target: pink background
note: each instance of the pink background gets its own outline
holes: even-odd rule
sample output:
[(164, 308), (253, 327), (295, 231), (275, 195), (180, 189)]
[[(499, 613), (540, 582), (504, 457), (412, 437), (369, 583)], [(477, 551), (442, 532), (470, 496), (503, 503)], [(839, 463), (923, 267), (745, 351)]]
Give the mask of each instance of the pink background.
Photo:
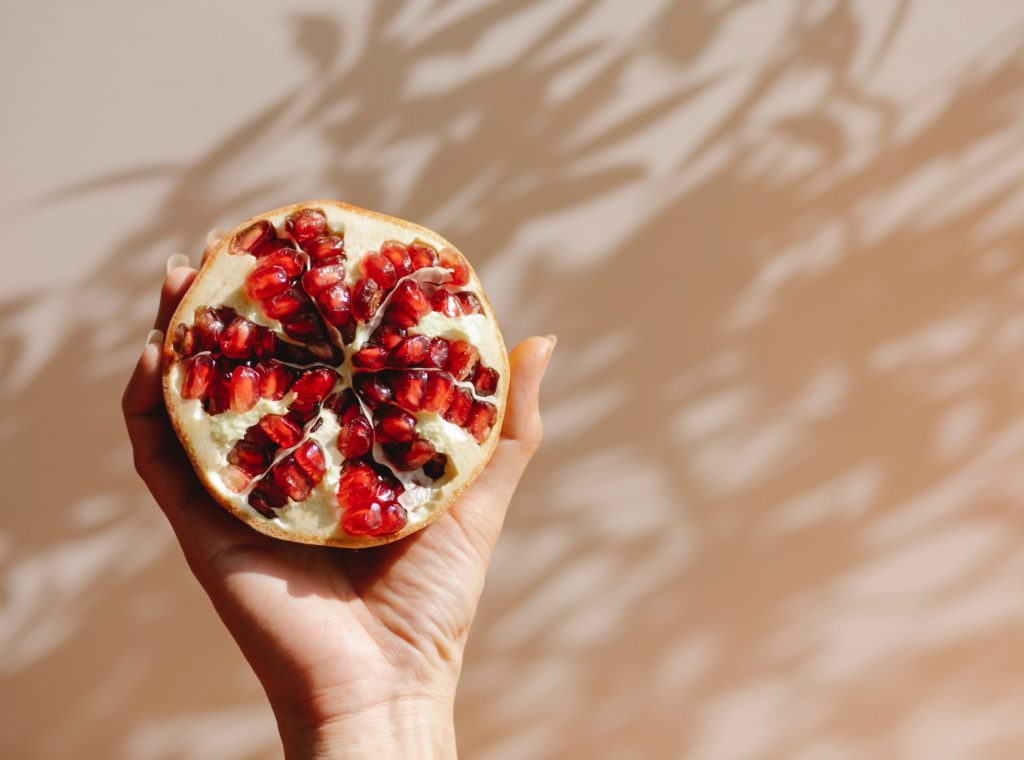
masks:
[(207, 231), (291, 201), (330, 196), (427, 224), (455, 242), (477, 265), (511, 342), (538, 331), (561, 338), (544, 396), (547, 439), (513, 506), (469, 647), (457, 714), (461, 753), (468, 758), (796, 758), (1020, 758), (1024, 752), (1024, 515), (1021, 511), (1024, 403), (1024, 130), (1024, 5), (1008, 0), (873, 2), (607, 0), (230, 3), (37, 2), (8, 5), (0, 32), (4, 251), (0, 293), (0, 432), (4, 502), (0, 546), (0, 754), (13, 758), (278, 758), (275, 725), (256, 682), (186, 569), (164, 521), (133, 474), (117, 400), (147, 332), (166, 256), (182, 250), (197, 258)]

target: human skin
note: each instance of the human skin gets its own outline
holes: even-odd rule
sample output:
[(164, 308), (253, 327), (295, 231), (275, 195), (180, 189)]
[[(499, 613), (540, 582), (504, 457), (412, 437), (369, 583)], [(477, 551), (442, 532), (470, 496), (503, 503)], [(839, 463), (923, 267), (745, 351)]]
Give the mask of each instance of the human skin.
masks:
[(427, 528), (393, 544), (357, 551), (284, 542), (258, 533), (222, 509), (200, 484), (167, 418), (161, 391), (160, 342), (172, 313), (197, 273), (178, 253), (169, 260), (154, 327), (125, 390), (122, 405), (137, 470), (172, 526), (187, 562), (263, 686), (275, 714), (286, 758), (408, 757), (456, 757), (453, 705), (467, 637), (483, 587), (485, 574), (512, 495), (542, 436), (539, 402), (540, 383), (555, 344), (554, 336), (527, 338), (510, 353), (511, 378), (507, 409), (496, 452), (479, 477), (447, 512)]

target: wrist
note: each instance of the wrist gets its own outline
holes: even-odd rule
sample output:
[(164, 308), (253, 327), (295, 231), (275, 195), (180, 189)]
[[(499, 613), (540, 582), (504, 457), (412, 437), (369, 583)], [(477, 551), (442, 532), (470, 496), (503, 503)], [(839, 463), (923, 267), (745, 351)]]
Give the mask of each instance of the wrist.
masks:
[(429, 697), (395, 698), (376, 705), (338, 712), (313, 725), (296, 725), (281, 715), (277, 718), (287, 760), (334, 760), (342, 758), (385, 757), (420, 758), (456, 758), (456, 747), (452, 700)]

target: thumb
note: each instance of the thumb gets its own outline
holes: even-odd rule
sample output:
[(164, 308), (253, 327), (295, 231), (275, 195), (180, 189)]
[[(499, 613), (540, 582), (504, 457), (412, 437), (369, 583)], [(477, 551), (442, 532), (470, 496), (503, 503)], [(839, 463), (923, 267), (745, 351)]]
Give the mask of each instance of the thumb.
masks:
[(510, 354), (511, 379), (505, 416), (498, 445), (488, 465), (451, 511), (475, 546), (484, 556), (488, 556), (499, 535), (510, 500), (525, 469), (542, 440), (542, 425), (539, 404), (540, 385), (556, 343), (554, 335), (546, 337), (531, 337), (519, 344)]

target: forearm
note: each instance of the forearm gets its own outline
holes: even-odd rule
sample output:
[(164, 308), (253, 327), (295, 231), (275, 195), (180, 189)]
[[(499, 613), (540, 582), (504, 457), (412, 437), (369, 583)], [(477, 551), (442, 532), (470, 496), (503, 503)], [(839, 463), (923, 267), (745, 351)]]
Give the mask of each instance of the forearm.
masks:
[(278, 723), (287, 760), (336, 760), (342, 758), (389, 757), (450, 759), (457, 757), (452, 704), (447, 701), (413, 699), (409, 698), (351, 712), (341, 713), (316, 726), (295, 725), (287, 716), (278, 715)]

